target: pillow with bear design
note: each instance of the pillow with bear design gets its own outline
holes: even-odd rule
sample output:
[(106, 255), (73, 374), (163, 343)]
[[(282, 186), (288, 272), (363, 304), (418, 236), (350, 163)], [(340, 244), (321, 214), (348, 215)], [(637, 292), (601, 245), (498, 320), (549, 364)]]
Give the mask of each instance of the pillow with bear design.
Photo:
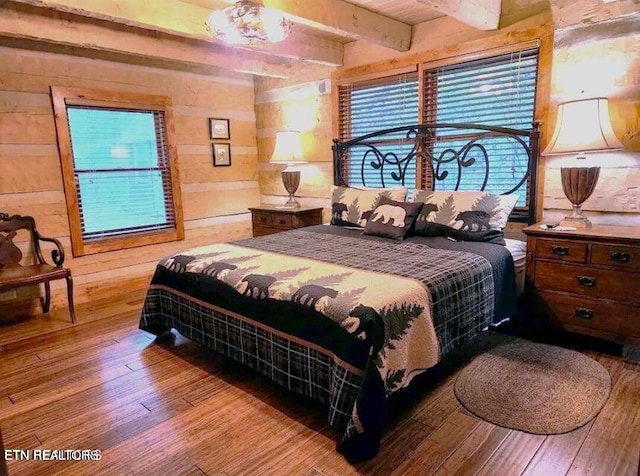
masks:
[(332, 186), (331, 191), (331, 224), (341, 226), (352, 226), (362, 228), (365, 226), (374, 209), (378, 206), (382, 197), (386, 197), (392, 200), (401, 201), (405, 200), (407, 192), (407, 188), (403, 187), (386, 189), (380, 188), (371, 188), (363, 189), (348, 187), (336, 186)]
[(371, 215), (364, 229), (363, 234), (377, 236), (399, 240), (403, 240), (409, 231), (418, 215), (422, 207), (422, 203), (395, 201), (383, 196)]
[(426, 236), (446, 236), (473, 241), (502, 241), (502, 236), (498, 237), (496, 231), (501, 235), (510, 214), (518, 199), (518, 195), (493, 195), (486, 192), (468, 191), (433, 191), (415, 190), (413, 200), (424, 203), (422, 210), (416, 221), (415, 228), (415, 234)]

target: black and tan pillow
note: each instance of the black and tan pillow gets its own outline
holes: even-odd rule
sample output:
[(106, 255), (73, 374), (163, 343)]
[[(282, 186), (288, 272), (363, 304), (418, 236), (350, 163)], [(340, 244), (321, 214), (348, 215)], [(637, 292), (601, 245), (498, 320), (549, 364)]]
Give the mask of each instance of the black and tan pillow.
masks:
[(404, 187), (384, 189), (369, 188), (365, 189), (336, 186), (332, 186), (331, 193), (331, 224), (341, 226), (353, 226), (363, 228), (366, 224), (373, 211), (380, 202), (381, 198), (384, 197), (397, 201), (404, 201), (408, 190)]
[(373, 211), (364, 229), (363, 234), (377, 236), (399, 240), (403, 240), (411, 228), (419, 213), (422, 207), (422, 203), (408, 202), (392, 200), (386, 197), (382, 197), (379, 204)]
[(449, 236), (453, 238), (474, 241), (502, 242), (502, 231), (506, 225), (508, 218), (518, 199), (518, 195), (494, 195), (486, 192), (466, 191), (433, 191), (415, 190), (413, 200), (424, 204), (415, 224), (415, 233), (424, 236)]

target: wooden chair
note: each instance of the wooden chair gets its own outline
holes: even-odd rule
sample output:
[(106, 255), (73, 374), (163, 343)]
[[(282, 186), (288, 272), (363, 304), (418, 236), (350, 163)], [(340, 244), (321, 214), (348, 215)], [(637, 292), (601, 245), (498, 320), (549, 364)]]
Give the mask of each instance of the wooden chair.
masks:
[[(34, 217), (15, 215), (10, 216), (5, 213), (0, 213), (0, 292), (4, 292), (10, 289), (33, 285), (44, 284), (45, 292), (44, 300), (41, 299), (43, 313), (49, 313), (51, 301), (50, 281), (61, 279), (66, 280), (69, 309), (72, 323), (76, 323), (73, 301), (73, 283), (70, 269), (63, 267), (64, 259), (64, 250), (61, 243), (57, 239), (44, 237), (37, 231)], [(25, 230), (30, 233), (30, 240), (36, 263), (21, 265), (22, 252), (12, 241), (19, 230)], [(48, 264), (43, 257), (40, 245), (41, 241), (53, 243), (56, 247), (51, 253), (51, 257), (55, 266)]]

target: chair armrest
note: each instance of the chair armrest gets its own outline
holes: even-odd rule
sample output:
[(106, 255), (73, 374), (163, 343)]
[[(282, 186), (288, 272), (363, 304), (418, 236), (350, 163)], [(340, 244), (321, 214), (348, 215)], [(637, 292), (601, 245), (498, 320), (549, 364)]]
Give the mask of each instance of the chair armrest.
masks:
[[(54, 238), (45, 237), (37, 233), (36, 238), (37, 240), (49, 242), (53, 243), (58, 248), (52, 250), (51, 253), (52, 260), (56, 267), (62, 267), (65, 257), (64, 249), (60, 241)], [(42, 261), (45, 260), (41, 257)]]

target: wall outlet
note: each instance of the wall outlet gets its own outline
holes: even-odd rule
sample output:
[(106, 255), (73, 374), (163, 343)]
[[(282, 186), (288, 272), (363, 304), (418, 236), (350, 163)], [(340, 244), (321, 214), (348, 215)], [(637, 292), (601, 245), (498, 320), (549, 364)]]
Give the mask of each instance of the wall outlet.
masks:
[(17, 291), (15, 290), (11, 290), (6, 292), (0, 293), (0, 302), (3, 302), (13, 300), (17, 298)]

